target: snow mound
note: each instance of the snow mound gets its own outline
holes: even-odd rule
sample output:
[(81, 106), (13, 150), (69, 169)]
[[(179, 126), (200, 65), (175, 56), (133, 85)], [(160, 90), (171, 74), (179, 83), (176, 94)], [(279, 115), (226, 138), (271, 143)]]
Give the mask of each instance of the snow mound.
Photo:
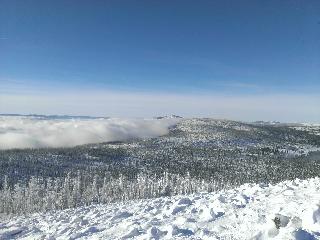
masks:
[(320, 239), (320, 178), (315, 179), (287, 181), (275, 185), (247, 184), (235, 189), (211, 193), (202, 193), (184, 196), (167, 197), (106, 205), (95, 205), (73, 209), (16, 217), (2, 221), (0, 225), (0, 239), (133, 239), (261, 239)]

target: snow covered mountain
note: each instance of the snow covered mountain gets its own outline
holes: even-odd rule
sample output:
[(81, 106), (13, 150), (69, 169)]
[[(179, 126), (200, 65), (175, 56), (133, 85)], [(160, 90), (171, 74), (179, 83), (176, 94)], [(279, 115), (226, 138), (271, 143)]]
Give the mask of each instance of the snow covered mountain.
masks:
[(305, 180), (286, 181), (273, 185), (246, 184), (234, 189), (210, 193), (200, 193), (184, 196), (165, 197), (153, 199), (132, 201), (105, 205), (94, 205), (72, 209), (35, 214), (28, 216), (21, 216), (1, 221), (0, 226), (0, 240), (15, 239), (242, 239), (297, 239), (301, 240), (312, 239), (320, 239), (320, 178), (313, 178)]

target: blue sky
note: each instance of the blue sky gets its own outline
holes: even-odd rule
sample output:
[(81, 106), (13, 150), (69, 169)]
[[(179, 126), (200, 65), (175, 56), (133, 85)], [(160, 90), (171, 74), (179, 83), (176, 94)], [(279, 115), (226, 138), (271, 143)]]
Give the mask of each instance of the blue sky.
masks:
[[(0, 78), (2, 99), (0, 103), (0, 111), (47, 112), (47, 107), (36, 107), (32, 101), (22, 109), (19, 101), (12, 103), (14, 96), (24, 97), (27, 101), (32, 98), (39, 97), (45, 101), (47, 96), (72, 95), (82, 94), (88, 98), (88, 103), (97, 93), (116, 94), (130, 96), (155, 96), (162, 97), (167, 94), (195, 98), (206, 96), (225, 98), (255, 98), (281, 96), (293, 98), (298, 97), (319, 96), (320, 84), (320, 2), (315, 0), (305, 1), (287, 0), (279, 1), (28, 1), (0, 0)], [(114, 113), (108, 110), (109, 103), (105, 103), (105, 110), (92, 112), (80, 105), (71, 111), (84, 114), (108, 115)], [(201, 115), (215, 115), (214, 109), (205, 109), (201, 112), (190, 109), (189, 113)], [(69, 109), (62, 103), (48, 113), (64, 113)], [(306, 120), (320, 117), (319, 112), (309, 112), (313, 117), (306, 116)], [(130, 115), (148, 115), (150, 110), (134, 112)], [(154, 114), (167, 112), (164, 104)], [(130, 106), (122, 103), (123, 116)], [(253, 110), (251, 119), (259, 117), (259, 113)], [(234, 116), (222, 113), (221, 117)], [(169, 110), (179, 112), (178, 108)], [(188, 115), (188, 110), (182, 114)], [(45, 91), (48, 95), (42, 96)]]

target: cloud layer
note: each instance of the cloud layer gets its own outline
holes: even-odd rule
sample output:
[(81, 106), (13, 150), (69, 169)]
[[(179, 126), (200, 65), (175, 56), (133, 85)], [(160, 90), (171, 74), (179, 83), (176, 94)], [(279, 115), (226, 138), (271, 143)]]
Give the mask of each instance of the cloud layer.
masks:
[(47, 119), (34, 117), (14, 116), (2, 116), (0, 119), (0, 149), (24, 148), (59, 147), (70, 147), (83, 144), (104, 142), (125, 140), (133, 138), (146, 138), (160, 136), (168, 133), (168, 128), (176, 123), (178, 119), (163, 119), (159, 120), (153, 119), (102, 119)]

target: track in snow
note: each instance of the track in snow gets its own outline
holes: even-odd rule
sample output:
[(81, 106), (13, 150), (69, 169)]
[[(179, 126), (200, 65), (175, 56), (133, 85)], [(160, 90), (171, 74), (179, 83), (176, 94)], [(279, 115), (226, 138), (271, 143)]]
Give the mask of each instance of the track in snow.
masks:
[(202, 193), (184, 196), (167, 197), (107, 205), (96, 205), (60, 211), (36, 214), (26, 217), (17, 217), (0, 222), (0, 239), (131, 239), (262, 239), (320, 239), (320, 178), (305, 180), (286, 181), (275, 185), (268, 185), (247, 184), (235, 189), (213, 193)]

